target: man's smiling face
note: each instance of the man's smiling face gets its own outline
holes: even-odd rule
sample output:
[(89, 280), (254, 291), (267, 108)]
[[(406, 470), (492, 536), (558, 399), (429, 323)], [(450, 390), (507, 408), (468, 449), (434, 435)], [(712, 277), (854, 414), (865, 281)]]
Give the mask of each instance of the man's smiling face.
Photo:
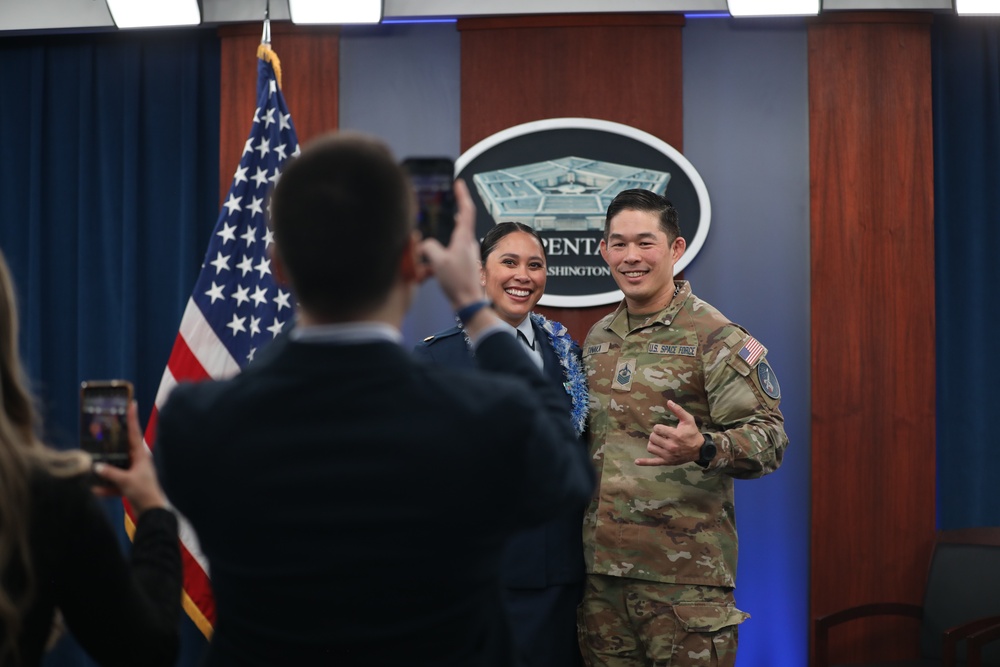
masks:
[(625, 209), (610, 220), (607, 240), (601, 240), (601, 253), (611, 270), (612, 276), (625, 296), (627, 306), (630, 312), (646, 314), (661, 310), (669, 303), (674, 291), (673, 275), (675, 264), (683, 254), (686, 244), (682, 236), (671, 240), (661, 227), (657, 215), (651, 212)]

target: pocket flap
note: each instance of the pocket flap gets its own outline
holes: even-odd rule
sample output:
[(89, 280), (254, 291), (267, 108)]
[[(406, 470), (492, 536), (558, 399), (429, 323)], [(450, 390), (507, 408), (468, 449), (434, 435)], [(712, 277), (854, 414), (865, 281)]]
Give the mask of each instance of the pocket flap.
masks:
[(726, 627), (740, 624), (750, 616), (732, 605), (705, 603), (682, 603), (673, 605), (674, 612), (682, 626), (689, 632), (714, 632)]

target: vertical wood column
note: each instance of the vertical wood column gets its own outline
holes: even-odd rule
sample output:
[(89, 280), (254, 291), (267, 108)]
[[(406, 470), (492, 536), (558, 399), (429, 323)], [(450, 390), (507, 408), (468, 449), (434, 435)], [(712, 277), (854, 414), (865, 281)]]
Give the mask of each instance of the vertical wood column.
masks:
[[(305, 28), (286, 22), (271, 21), (271, 46), (280, 59), (282, 90), (301, 146), (311, 138), (338, 127), (339, 120), (339, 29), (335, 27)], [(252, 121), (252, 115), (256, 106), (257, 48), (261, 41), (262, 23), (220, 27), (219, 32), (221, 42), (220, 141), (220, 201), (224, 199), (239, 161)]]
[[(587, 117), (623, 123), (647, 132), (682, 150), (683, 135), (682, 76), (682, 29), (685, 19), (681, 15), (622, 14), (584, 14), (459, 20), (461, 35), (461, 148), (463, 152), (484, 138), (513, 125), (554, 117)], [(538, 308), (539, 312), (563, 322), (578, 341), (583, 339), (591, 325), (614, 308), (606, 305), (587, 308)]]
[[(935, 523), (935, 308), (930, 14), (868, 12), (825, 15), (809, 27), (809, 73), (811, 204), (812, 457), (811, 612), (813, 617), (856, 604), (885, 601), (921, 603)], [(853, 623), (831, 635), (832, 662), (916, 657), (917, 625), (914, 620), (889, 621), (882, 619)]]

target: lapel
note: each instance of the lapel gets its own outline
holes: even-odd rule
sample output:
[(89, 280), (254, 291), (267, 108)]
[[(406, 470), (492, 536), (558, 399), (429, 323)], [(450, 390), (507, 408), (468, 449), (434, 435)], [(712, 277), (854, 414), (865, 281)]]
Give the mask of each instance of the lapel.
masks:
[(557, 386), (562, 387), (564, 382), (564, 371), (552, 345), (548, 335), (543, 329), (533, 322), (531, 323), (535, 332), (536, 342), (541, 344), (540, 348), (543, 360), (543, 369), (546, 376)]

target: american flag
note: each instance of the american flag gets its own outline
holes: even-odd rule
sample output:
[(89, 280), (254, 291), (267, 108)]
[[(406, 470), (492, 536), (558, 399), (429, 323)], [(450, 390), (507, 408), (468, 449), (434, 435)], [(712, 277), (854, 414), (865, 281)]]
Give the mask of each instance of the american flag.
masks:
[(743, 346), (738, 354), (749, 366), (753, 367), (766, 350), (763, 345), (752, 336), (748, 336)]
[[(263, 43), (258, 51), (257, 107), (254, 112), (251, 130), (212, 235), (200, 274), (187, 304), (144, 436), (147, 447), (154, 443), (159, 409), (178, 382), (227, 378), (237, 373), (251, 361), (258, 350), (275, 337), (293, 315), (294, 303), (289, 292), (276, 284), (271, 271), (268, 250), (273, 238), (265, 220), (268, 193), (289, 157), (299, 154), (298, 140), (275, 73), (281, 67), (270, 47)], [(205, 636), (210, 636), (216, 618), (206, 563), (190, 525), (182, 519), (180, 532), (184, 573), (184, 608)]]

